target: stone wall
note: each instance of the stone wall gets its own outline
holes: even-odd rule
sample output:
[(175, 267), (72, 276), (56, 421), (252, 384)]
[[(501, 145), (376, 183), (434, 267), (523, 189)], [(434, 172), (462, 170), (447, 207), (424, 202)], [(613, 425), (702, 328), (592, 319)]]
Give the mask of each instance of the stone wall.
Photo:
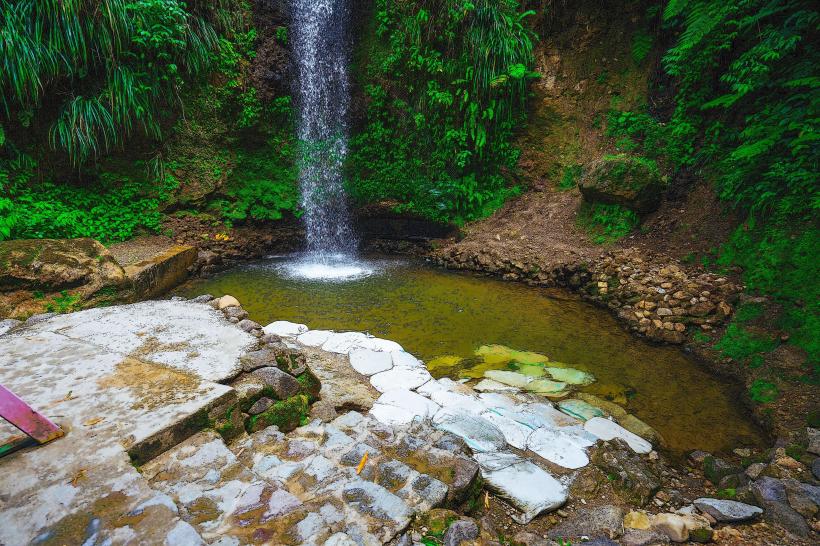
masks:
[(483, 253), (473, 254), (453, 248), (434, 254), (434, 260), (446, 268), (484, 272), (537, 286), (566, 288), (578, 293), (585, 299), (611, 309), (629, 329), (652, 340), (678, 344), (684, 343), (698, 331), (709, 331), (724, 324), (733, 312), (733, 305), (742, 289), (740, 285), (726, 277), (711, 273), (692, 271), (676, 260), (662, 255), (648, 255), (636, 249), (616, 250), (603, 254), (593, 262), (567, 261), (547, 270), (542, 270), (537, 263), (497, 257)]

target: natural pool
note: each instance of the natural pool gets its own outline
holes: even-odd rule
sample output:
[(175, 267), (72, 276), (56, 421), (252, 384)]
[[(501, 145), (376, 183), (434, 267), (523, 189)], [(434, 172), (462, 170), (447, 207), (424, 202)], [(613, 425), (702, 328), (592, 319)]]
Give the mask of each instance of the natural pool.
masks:
[[(176, 293), (190, 297), (208, 292), (216, 296), (231, 294), (239, 299), (254, 321), (265, 324), (279, 319), (308, 324), (309, 328), (362, 331), (401, 343), (405, 349), (427, 362), (442, 356), (472, 357), (481, 345), (500, 344), (520, 350), (542, 353), (551, 359), (593, 374), (597, 381), (581, 390), (619, 401), (630, 411), (662, 433), (669, 450), (679, 453), (695, 449), (717, 452), (744, 445), (761, 445), (762, 436), (737, 400), (737, 391), (724, 385), (676, 348), (651, 345), (624, 331), (608, 313), (561, 292), (549, 291), (474, 275), (441, 270), (413, 260), (373, 259), (367, 263), (374, 270), (370, 276), (333, 282), (291, 276), (285, 258), (273, 258), (240, 266), (208, 279), (193, 280)], [(431, 368), (431, 374), (457, 377), (470, 371), (462, 365)]]

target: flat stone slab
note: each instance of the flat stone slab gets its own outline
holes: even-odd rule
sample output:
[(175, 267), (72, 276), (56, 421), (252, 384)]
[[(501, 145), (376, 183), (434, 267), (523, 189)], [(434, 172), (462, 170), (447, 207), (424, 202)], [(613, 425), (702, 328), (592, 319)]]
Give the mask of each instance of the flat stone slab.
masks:
[(567, 488), (551, 475), (528, 460), (511, 453), (478, 453), (473, 457), (480, 465), (482, 476), (490, 487), (520, 510), (523, 514), (513, 518), (522, 524), (526, 524), (542, 512), (555, 509), (564, 504), (568, 497)]
[(648, 454), (652, 449), (652, 444), (633, 433), (625, 429), (616, 423), (607, 419), (600, 417), (595, 417), (588, 420), (584, 425), (584, 429), (591, 433), (601, 440), (608, 441), (617, 438), (624, 440), (634, 452), (641, 454)]
[(719, 522), (736, 522), (749, 520), (759, 516), (764, 512), (761, 508), (736, 501), (710, 498), (699, 498), (694, 501), (695, 507), (702, 512), (707, 513)]
[(101, 352), (116, 353), (122, 357), (129, 357), (166, 366), (190, 373), (205, 380), (222, 382), (236, 377), (242, 370), (239, 358), (256, 341), (254, 337), (231, 324), (221, 314), (204, 304), (175, 301), (149, 301), (130, 305), (92, 309), (75, 313), (55, 316), (14, 335), (29, 335), (49, 332), (98, 346)]
[(356, 371), (364, 375), (369, 376), (391, 369), (393, 366), (393, 360), (390, 353), (375, 351), (368, 349), (355, 349), (349, 353), (350, 363)]
[[(0, 382), (66, 430), (68, 435), (45, 445), (16, 452), (0, 460), (0, 489), (4, 495), (0, 505), (0, 544), (26, 544), (42, 533), (62, 543), (83, 543), (96, 533), (100, 543), (120, 533), (135, 533), (146, 543), (170, 543), (201, 544), (198, 532), (180, 519), (176, 506), (167, 497), (151, 489), (130, 462), (127, 452), (150, 456), (181, 441), (213, 407), (230, 398), (233, 390), (210, 379), (233, 375), (243, 349), (252, 339), (220, 317), (219, 313), (206, 305), (166, 301), (107, 308), (56, 316), (0, 337)], [(121, 521), (109, 517), (92, 524), (92, 518), (113, 506), (122, 514), (134, 513), (134, 517)], [(88, 536), (63, 536), (78, 529), (89, 529)], [(77, 525), (77, 520), (88, 517), (89, 525)]]
[(423, 385), (433, 378), (425, 368), (417, 368), (411, 369), (395, 367), (389, 370), (374, 375), (369, 379), (374, 388), (383, 393), (395, 389), (402, 389), (413, 390)]

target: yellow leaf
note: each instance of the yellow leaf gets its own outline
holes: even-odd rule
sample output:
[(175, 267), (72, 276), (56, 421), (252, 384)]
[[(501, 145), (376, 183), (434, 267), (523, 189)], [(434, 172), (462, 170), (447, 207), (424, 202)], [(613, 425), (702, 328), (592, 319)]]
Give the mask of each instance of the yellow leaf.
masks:
[(103, 421), (105, 419), (102, 417), (95, 417), (84, 422), (83, 425), (86, 426), (93, 426)]
[(368, 459), (368, 454), (366, 451), (357, 467), (356, 472), (357, 475), (361, 473)]
[(76, 487), (77, 483), (82, 479), (86, 477), (85, 476), (87, 469), (83, 468), (78, 471), (70, 481), (71, 485)]

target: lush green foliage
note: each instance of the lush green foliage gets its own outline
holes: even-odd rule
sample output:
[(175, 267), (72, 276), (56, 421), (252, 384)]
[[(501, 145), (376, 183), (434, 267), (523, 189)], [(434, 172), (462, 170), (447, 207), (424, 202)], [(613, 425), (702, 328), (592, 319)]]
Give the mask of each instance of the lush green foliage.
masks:
[[(820, 165), (820, 79), (817, 75), (820, 16), (815, 3), (802, 0), (744, 0), (736, 3), (717, 0), (671, 0), (663, 13), (667, 25), (680, 33), (664, 58), (665, 69), (676, 79), (676, 108), (668, 123), (660, 123), (644, 112), (611, 112), (608, 129), (619, 147), (659, 158), (674, 169), (687, 168), (699, 172), (713, 182), (720, 196), (747, 218), (718, 254), (717, 265), (742, 265), (746, 282), (751, 290), (771, 294), (786, 307), (781, 326), (793, 332), (792, 341), (807, 349), (811, 361), (820, 362), (820, 332), (817, 251), (820, 240), (816, 216), (820, 203), (820, 184), (816, 183)], [(728, 331), (725, 347), (756, 348), (757, 344), (743, 335), (739, 326)]]
[(352, 195), (361, 200), (396, 199), (402, 209), (414, 211), (434, 219), (461, 222), (488, 214), (518, 189), (509, 187), (502, 173), (515, 167), (519, 152), (511, 145), (512, 131), (521, 118), (528, 81), (532, 76), (532, 35), (523, 22), (530, 12), (521, 12), (518, 0), (432, 1), (405, 3), (376, 0), (377, 40), (369, 45), (368, 64), (360, 70), (368, 101), (366, 128), (353, 138), (350, 162), (350, 184)]
[[(0, 57), (3, 63), (0, 72), (0, 88), (5, 115), (27, 127), (36, 122), (50, 124), (49, 136), (53, 147), (65, 151), (76, 166), (103, 153), (122, 142), (138, 128), (151, 137), (160, 137), (160, 109), (173, 99), (183, 77), (196, 75), (209, 66), (216, 39), (215, 31), (204, 19), (190, 12), (181, 0), (0, 0)], [(40, 120), (41, 116), (51, 119), (56, 94), (62, 96), (55, 119)], [(42, 109), (44, 96), (49, 98), (48, 109)]]
[[(207, 197), (207, 203), (187, 203), (185, 190), (179, 197), (179, 207), (192, 206), (209, 210), (229, 224), (253, 220), (279, 220), (286, 214), (299, 215), (299, 196), (294, 117), (290, 96), (282, 96), (264, 104), (258, 99), (257, 91), (249, 82), (249, 67), (255, 55), (256, 30), (247, 24), (238, 25), (230, 35), (221, 37), (217, 64), (221, 78), (216, 82), (198, 88), (185, 98), (191, 114), (179, 121), (175, 132), (177, 136), (171, 156), (182, 179), (209, 179), (214, 191)], [(278, 39), (286, 39), (286, 34), (277, 31)], [(202, 135), (208, 135), (207, 141), (203, 142)]]
[[(160, 230), (163, 208), (204, 207), (229, 223), (251, 219), (272, 220), (298, 208), (293, 151), (293, 123), (289, 97), (281, 97), (264, 106), (248, 81), (249, 66), (255, 54), (256, 30), (250, 25), (250, 4), (236, 0), (228, 0), (200, 5), (173, 0), (135, 0), (130, 2), (73, 0), (59, 13), (54, 12), (58, 4), (18, 2), (14, 12), (2, 15), (17, 26), (0, 29), (1, 45), (18, 56), (5, 58), (6, 67), (16, 67), (27, 54), (34, 65), (0, 75), (8, 126), (16, 136), (25, 132), (25, 123), (49, 124), (54, 147), (65, 150), (78, 167), (74, 174), (55, 176), (53, 166), (35, 161), (44, 155), (41, 143), (22, 138), (8, 142), (0, 124), (0, 238), (93, 237), (106, 242), (124, 240), (146, 230)], [(185, 113), (159, 142), (151, 143), (147, 153), (156, 154), (155, 160), (90, 162), (84, 160), (101, 155), (139, 129), (139, 136), (158, 137), (162, 118), (184, 104)], [(183, 78), (207, 69), (215, 76), (182, 89)], [(48, 58), (48, 51), (57, 46), (65, 48), (65, 58)], [(53, 91), (70, 88), (75, 98), (65, 101)], [(51, 27), (55, 17), (69, 18), (63, 26)], [(124, 157), (145, 157), (143, 149), (139, 155), (120, 152)], [(37, 31), (23, 40), (19, 34), (25, 31)]]
[[(145, 190), (155, 185), (148, 183), (145, 177), (135, 178), (110, 172), (103, 173), (90, 184), (41, 182), (35, 185), (29, 183), (32, 170), (19, 171), (12, 179), (0, 179), (0, 192), (9, 196), (12, 204), (0, 218), (0, 238), (62, 238), (91, 237), (106, 242), (123, 240), (133, 236), (141, 229), (158, 230), (161, 218), (159, 210), (161, 203), (166, 202), (177, 183), (173, 176), (167, 176), (162, 183), (156, 184), (153, 193)], [(146, 173), (145, 166), (137, 165), (129, 169), (136, 173)]]
[(578, 218), (578, 223), (587, 230), (596, 244), (605, 244), (613, 242), (630, 234), (639, 225), (639, 219), (636, 213), (619, 205), (599, 203), (590, 204), (586, 203), (582, 205)]

